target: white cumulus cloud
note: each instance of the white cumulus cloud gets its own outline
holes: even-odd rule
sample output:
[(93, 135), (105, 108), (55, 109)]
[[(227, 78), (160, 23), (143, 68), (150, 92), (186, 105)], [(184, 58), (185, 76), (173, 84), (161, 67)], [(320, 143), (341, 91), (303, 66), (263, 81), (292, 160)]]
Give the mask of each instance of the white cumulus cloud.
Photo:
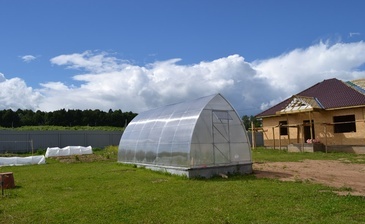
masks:
[(66, 55), (60, 55), (51, 59), (51, 63), (57, 65), (66, 65), (70, 69), (83, 69), (94, 73), (107, 72), (115, 71), (124, 68), (126, 60), (124, 61), (108, 55), (105, 51), (98, 54), (96, 54), (91, 51), (86, 51), (82, 53), (77, 53)]
[(359, 69), (365, 62), (365, 43), (361, 41), (352, 43), (337, 43), (332, 45), (322, 42), (304, 49), (295, 49), (289, 52), (276, 57), (265, 60), (259, 60), (252, 63), (254, 68), (257, 72), (257, 77), (264, 78), (276, 94), (270, 97), (267, 102), (263, 102), (265, 106), (262, 109), (266, 108), (281, 101), (281, 100), (299, 92), (325, 79), (336, 78), (347, 81), (356, 79), (365, 78), (365, 71)]
[(6, 79), (4, 75), (0, 72), (0, 105), (1, 105), (0, 109), (10, 109), (14, 110), (21, 109), (29, 109), (36, 110), (38, 107), (38, 103), (42, 100), (42, 96), (39, 92), (34, 90), (30, 87), (27, 86), (23, 79), (18, 78)]
[(179, 59), (160, 61), (142, 66), (137, 66), (104, 54), (96, 55), (87, 52), (82, 54), (64, 55), (51, 59), (51, 63), (87, 71), (88, 73), (74, 76), (74, 79), (83, 83), (78, 87), (68, 88), (59, 84), (42, 84), (44, 88), (41, 92), (48, 97), (39, 105), (50, 110), (64, 107), (85, 109), (90, 108), (95, 108), (107, 110), (111, 108), (118, 108), (140, 112), (144, 110), (220, 92), (229, 98), (239, 103), (242, 99), (250, 103), (249, 108), (253, 105), (260, 91), (251, 88), (257, 82), (261, 82), (253, 77), (255, 72), (247, 62), (240, 55), (234, 55), (208, 62), (203, 62), (191, 65), (178, 65)]
[(98, 109), (106, 111), (110, 109), (119, 109), (126, 111), (140, 112), (153, 108), (196, 98), (216, 93), (221, 93), (228, 99), (241, 115), (253, 115), (325, 79), (334, 78), (347, 81), (361, 78), (365, 78), (363, 67), (365, 63), (365, 42), (361, 42), (331, 44), (322, 42), (302, 49), (296, 49), (273, 58), (248, 62), (241, 56), (236, 54), (209, 61), (200, 62), (195, 64), (183, 65), (183, 60), (178, 58), (146, 64), (141, 66), (126, 61), (104, 52), (89, 51), (54, 57), (50, 61), (53, 65), (62, 66), (68, 69), (76, 69), (80, 72), (72, 78), (81, 84), (71, 86), (61, 82), (55, 82), (41, 83), (41, 89), (33, 89), (27, 86), (24, 81), (18, 78), (6, 79), (4, 75), (0, 73), (0, 109), (15, 108), (26, 108), (50, 111), (61, 109)]
[(25, 56), (21, 56), (21, 58), (23, 61), (28, 63), (36, 59), (36, 57), (32, 55), (23, 55)]

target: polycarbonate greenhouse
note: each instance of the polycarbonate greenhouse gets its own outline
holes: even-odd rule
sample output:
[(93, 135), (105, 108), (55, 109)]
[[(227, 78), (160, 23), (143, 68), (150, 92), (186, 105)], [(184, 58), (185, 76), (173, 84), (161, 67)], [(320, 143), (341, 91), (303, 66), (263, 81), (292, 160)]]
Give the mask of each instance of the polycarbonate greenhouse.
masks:
[(217, 175), (239, 173), (252, 173), (252, 164), (250, 146), (246, 131), (241, 120), (232, 106), (221, 94), (216, 94), (191, 101), (170, 105), (141, 113), (132, 120), (126, 128), (120, 140), (118, 155), (118, 162), (132, 164), (156, 170), (182, 175), (189, 177), (204, 177), (208, 178)]

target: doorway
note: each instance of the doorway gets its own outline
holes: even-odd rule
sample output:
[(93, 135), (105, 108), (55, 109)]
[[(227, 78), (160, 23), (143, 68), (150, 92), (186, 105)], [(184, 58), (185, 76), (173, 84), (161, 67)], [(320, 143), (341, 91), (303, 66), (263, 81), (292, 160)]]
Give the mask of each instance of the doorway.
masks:
[(213, 128), (212, 132), (213, 136), (213, 148), (214, 160), (214, 164), (220, 164), (229, 163), (231, 162), (230, 155), (230, 121), (233, 120), (229, 113), (229, 111), (220, 111), (214, 110), (212, 111), (213, 115), (212, 118), (213, 118), (212, 122)]
[[(306, 143), (307, 139), (311, 139), (311, 132), (310, 132), (312, 129), (312, 137), (314, 140), (315, 136), (314, 122), (312, 119), (310, 123), (310, 120), (303, 120), (304, 134), (304, 143)], [(312, 126), (311, 128), (310, 124), (311, 122)]]

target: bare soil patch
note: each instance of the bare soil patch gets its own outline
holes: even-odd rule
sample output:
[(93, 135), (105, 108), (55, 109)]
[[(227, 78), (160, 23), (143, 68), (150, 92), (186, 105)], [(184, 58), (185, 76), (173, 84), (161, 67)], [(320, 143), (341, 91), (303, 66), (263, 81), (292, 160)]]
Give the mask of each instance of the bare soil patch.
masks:
[(59, 161), (62, 163), (69, 163), (86, 162), (91, 162), (107, 160), (108, 159), (100, 155), (90, 154), (85, 154), (83, 155), (77, 155), (63, 156), (53, 157), (54, 159)]
[(315, 160), (305, 160), (301, 162), (274, 162), (254, 163), (253, 166), (254, 173), (257, 178), (269, 178), (278, 179), (284, 181), (308, 181), (334, 187), (339, 189), (335, 192), (341, 195), (346, 195), (348, 194), (360, 196), (365, 196), (365, 164), (359, 164), (347, 163), (343, 161)]

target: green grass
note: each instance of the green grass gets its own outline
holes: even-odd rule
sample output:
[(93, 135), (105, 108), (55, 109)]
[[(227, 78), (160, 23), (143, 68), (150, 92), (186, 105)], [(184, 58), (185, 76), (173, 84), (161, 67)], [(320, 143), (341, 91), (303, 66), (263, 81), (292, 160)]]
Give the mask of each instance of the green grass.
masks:
[[(5, 190), (5, 197), (0, 197), (0, 223), (329, 223), (333, 224), (340, 223), (365, 223), (365, 197), (339, 196), (331, 192), (333, 188), (305, 182), (281, 182), (276, 180), (262, 179), (257, 179), (252, 175), (232, 176), (227, 179), (215, 178), (207, 180), (203, 179), (196, 179), (190, 180), (182, 177), (155, 172), (116, 163), (116, 148), (110, 146), (104, 151), (94, 152), (110, 159), (96, 162), (86, 162), (62, 163), (53, 159), (47, 159), (47, 164), (30, 166), (14, 167), (1, 167), (0, 172), (13, 172), (17, 188)], [(261, 149), (253, 152), (253, 159), (262, 161), (267, 156), (270, 160), (281, 157), (283, 161), (311, 157), (305, 154), (288, 155), (284, 152), (278, 153)]]
[(344, 162), (358, 163), (365, 164), (365, 154), (339, 153), (330, 153), (318, 152), (312, 153), (308, 152), (290, 153), (284, 150), (276, 150), (260, 148), (256, 149), (252, 150), (252, 158), (254, 162), (286, 162), (290, 161), (294, 162), (301, 161), (306, 159), (315, 160), (340, 160)]

